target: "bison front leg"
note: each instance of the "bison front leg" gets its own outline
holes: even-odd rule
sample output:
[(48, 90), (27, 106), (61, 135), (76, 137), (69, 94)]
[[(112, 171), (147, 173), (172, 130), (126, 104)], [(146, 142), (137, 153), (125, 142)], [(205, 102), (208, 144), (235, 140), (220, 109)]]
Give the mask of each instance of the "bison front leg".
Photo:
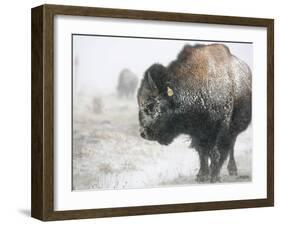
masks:
[(198, 182), (202, 182), (209, 181), (209, 158), (208, 153), (204, 152), (204, 150), (200, 149), (198, 151), (200, 162), (200, 167), (199, 171), (197, 175), (197, 180)]
[(221, 182), (220, 181), (220, 170), (223, 163), (221, 154), (216, 145), (210, 152), (211, 165), (210, 166), (210, 172), (211, 180), (210, 178), (211, 183)]

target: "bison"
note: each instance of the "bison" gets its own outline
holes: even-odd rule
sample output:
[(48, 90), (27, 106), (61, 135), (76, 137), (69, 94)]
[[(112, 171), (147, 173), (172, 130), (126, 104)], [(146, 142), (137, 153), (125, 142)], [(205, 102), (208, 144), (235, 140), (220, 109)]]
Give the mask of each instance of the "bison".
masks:
[(185, 46), (178, 55), (176, 60), (173, 61), (166, 67), (160, 64), (154, 64), (148, 68), (145, 72), (138, 91), (138, 97), (140, 130), (140, 134), (144, 139), (156, 141), (164, 145), (169, 145), (179, 134), (188, 134), (191, 139), (191, 144), (199, 154), (200, 168), (196, 178), (198, 182), (210, 181), (212, 183), (220, 181), (220, 171), (223, 164), (229, 155), (229, 160), (227, 168), (230, 175), (237, 175), (237, 168), (234, 156), (234, 147), (237, 136), (248, 127), (251, 120), (251, 71), (247, 64), (237, 57), (232, 55), (228, 47), (222, 44), (205, 45)]
[(121, 97), (132, 97), (135, 93), (138, 83), (138, 77), (132, 72), (128, 69), (123, 69), (120, 73), (118, 81), (117, 92), (118, 90), (118, 96)]

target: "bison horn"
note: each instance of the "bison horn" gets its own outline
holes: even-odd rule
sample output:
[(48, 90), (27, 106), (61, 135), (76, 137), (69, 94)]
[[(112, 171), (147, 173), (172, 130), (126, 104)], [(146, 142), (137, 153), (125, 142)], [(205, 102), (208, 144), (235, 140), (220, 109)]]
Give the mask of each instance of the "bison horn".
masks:
[(148, 83), (151, 89), (156, 89), (157, 88), (156, 85), (153, 80), (149, 71), (147, 75), (148, 81)]
[(173, 96), (174, 92), (173, 91), (170, 87), (167, 87), (167, 95), (169, 96)]

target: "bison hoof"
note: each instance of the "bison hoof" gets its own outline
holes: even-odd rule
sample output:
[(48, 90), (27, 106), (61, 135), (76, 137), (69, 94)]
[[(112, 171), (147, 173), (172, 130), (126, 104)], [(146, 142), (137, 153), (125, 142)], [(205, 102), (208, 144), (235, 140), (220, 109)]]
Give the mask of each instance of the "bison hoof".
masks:
[(232, 164), (229, 164), (227, 168), (228, 170), (229, 175), (232, 176), (237, 176), (238, 174), (236, 165)]
[(238, 176), (238, 174), (237, 170), (228, 170), (229, 175), (232, 176)]
[(210, 182), (212, 183), (216, 183), (221, 182), (221, 180), (220, 176), (216, 175), (217, 176), (212, 176)]
[(199, 172), (197, 176), (196, 181), (200, 183), (209, 181), (210, 179), (209, 173), (201, 173)]

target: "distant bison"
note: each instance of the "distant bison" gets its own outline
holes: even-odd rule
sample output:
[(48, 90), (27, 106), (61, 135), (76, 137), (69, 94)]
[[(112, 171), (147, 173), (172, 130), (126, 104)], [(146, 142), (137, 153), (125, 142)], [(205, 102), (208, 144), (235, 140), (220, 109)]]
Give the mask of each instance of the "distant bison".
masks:
[(237, 175), (237, 169), (234, 157), (234, 147), (237, 136), (248, 127), (251, 120), (251, 71), (247, 65), (243, 61), (231, 54), (230, 50), (225, 45), (217, 44), (199, 45), (194, 46), (186, 45), (179, 54), (176, 60), (171, 62), (166, 68), (160, 64), (153, 64), (145, 73), (138, 92), (140, 131), (142, 137), (149, 140), (155, 140), (162, 144), (167, 145), (171, 143), (175, 137), (181, 134), (189, 134), (192, 140), (191, 145), (198, 151), (200, 162), (200, 169), (197, 175), (197, 182), (208, 181), (215, 182), (220, 181), (220, 171), (222, 166), (228, 155), (230, 155), (228, 166), (229, 175)]
[(98, 114), (102, 113), (104, 105), (103, 107), (103, 101), (101, 97), (94, 97), (92, 101), (92, 109), (94, 113)]
[(118, 81), (117, 92), (118, 90), (118, 96), (121, 97), (129, 97), (133, 96), (136, 90), (138, 83), (138, 79), (136, 75), (128, 69), (123, 69), (120, 73)]

